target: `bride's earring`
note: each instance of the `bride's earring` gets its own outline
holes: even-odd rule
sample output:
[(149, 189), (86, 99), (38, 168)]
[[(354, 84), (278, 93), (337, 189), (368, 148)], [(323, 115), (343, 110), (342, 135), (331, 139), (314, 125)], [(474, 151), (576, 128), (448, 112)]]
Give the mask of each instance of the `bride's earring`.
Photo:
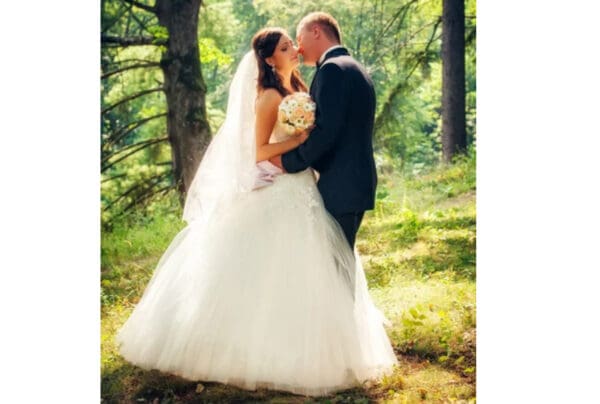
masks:
[(276, 73), (276, 68), (274, 65), (272, 67), (271, 65), (271, 69), (274, 74)]

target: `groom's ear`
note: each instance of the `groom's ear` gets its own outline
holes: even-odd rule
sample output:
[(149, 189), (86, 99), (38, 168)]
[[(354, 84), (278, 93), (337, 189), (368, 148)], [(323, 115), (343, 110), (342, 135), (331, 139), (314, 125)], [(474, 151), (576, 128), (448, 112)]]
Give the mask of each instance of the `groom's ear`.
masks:
[(314, 24), (310, 31), (314, 38), (315, 39), (320, 39), (322, 33), (321, 29), (318, 24)]

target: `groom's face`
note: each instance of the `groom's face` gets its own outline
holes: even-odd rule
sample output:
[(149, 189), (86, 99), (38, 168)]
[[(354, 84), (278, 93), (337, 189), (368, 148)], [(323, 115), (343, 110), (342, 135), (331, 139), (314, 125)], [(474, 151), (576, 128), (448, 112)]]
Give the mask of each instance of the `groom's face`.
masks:
[(310, 24), (304, 24), (298, 27), (297, 32), (296, 38), (298, 47), (298, 51), (303, 57), (303, 64), (310, 66), (314, 66), (318, 59), (318, 55), (316, 55), (315, 42), (315, 33), (310, 28)]

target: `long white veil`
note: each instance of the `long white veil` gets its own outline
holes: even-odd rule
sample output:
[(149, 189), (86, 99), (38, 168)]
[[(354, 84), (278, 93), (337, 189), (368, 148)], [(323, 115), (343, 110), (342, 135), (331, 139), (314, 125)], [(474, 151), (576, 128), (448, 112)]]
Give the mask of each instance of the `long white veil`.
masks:
[(255, 114), (254, 105), (257, 93), (258, 67), (254, 52), (251, 50), (243, 57), (231, 82), (225, 120), (209, 145), (200, 163), (186, 197), (183, 214), (183, 218), (188, 224), (201, 218), (205, 218), (217, 208), (238, 194), (251, 191), (258, 172), (256, 164), (255, 131)]

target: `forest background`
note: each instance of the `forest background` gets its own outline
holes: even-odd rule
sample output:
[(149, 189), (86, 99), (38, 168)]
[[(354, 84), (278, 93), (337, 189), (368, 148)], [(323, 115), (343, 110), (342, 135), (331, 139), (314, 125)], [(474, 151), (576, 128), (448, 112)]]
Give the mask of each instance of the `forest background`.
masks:
[[(101, 157), (102, 187), (102, 222), (107, 229), (120, 217), (130, 212), (151, 213), (163, 205), (161, 197), (177, 191), (183, 195), (187, 189), (204, 149), (223, 121), (226, 107), (228, 86), (238, 62), (250, 48), (250, 40), (260, 27), (281, 25), (294, 37), (297, 22), (309, 11), (319, 9), (333, 13), (342, 27), (343, 41), (355, 58), (365, 65), (374, 80), (377, 98), (375, 148), (378, 168), (382, 173), (395, 171), (408, 175), (418, 174), (444, 160), (450, 160), (456, 149), (466, 150), (475, 144), (476, 71), (475, 67), (476, 19), (475, 1), (447, 1), (446, 8), (464, 6), (448, 17), (450, 27), (462, 22), (463, 43), (453, 44), (445, 54), (442, 45), (443, 25), (441, 0), (380, 1), (342, 0), (293, 2), (256, 0), (192, 1), (180, 9), (162, 6), (171, 2), (144, 3), (125, 0), (102, 0), (102, 138)], [(442, 56), (450, 63), (452, 58), (458, 61), (444, 84), (450, 89), (452, 79), (464, 84), (463, 94), (449, 94), (446, 108), (447, 129), (443, 131), (442, 106), (443, 71)], [(448, 146), (444, 152), (443, 132), (449, 132), (455, 124), (459, 147)], [(310, 83), (314, 69), (301, 66), (301, 71), (306, 82)], [(171, 118), (167, 118), (167, 108), (172, 110)]]
[[(375, 83), (377, 102), (374, 142), (379, 181), (375, 209), (367, 213), (356, 243), (364, 263), (371, 294), (393, 324), (388, 332), (402, 365), (379, 385), (364, 386), (324, 398), (334, 402), (475, 401), (476, 329), (475, 289), (476, 23), (475, 1), (426, 0), (390, 1), (342, 0), (294, 2), (236, 0), (143, 2), (128, 0), (102, 0), (101, 152), (102, 266), (101, 273), (102, 350), (102, 399), (106, 402), (140, 401), (197, 402), (248, 400), (302, 402), (302, 398), (279, 392), (248, 392), (215, 383), (195, 383), (152, 371), (144, 371), (122, 360), (113, 338), (142, 294), (156, 264), (172, 237), (185, 226), (181, 219), (181, 204), (206, 146), (225, 118), (229, 82), (241, 57), (250, 49), (250, 39), (264, 26), (284, 26), (294, 39), (296, 26), (301, 17), (313, 10), (328, 11), (337, 18), (342, 30), (343, 43), (366, 68)], [(310, 84), (315, 68), (299, 67), (306, 82)]]

